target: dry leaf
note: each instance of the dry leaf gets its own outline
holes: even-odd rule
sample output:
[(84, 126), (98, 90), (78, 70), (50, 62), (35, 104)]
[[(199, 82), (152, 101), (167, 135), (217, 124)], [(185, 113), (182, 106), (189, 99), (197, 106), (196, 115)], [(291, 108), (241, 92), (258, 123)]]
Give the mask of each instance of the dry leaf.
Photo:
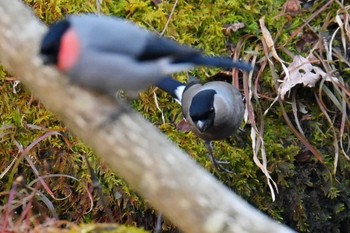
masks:
[[(274, 58), (278, 61), (279, 61), (283, 69), (286, 74), (287, 79), (289, 74), (289, 73), (285, 64), (286, 62), (279, 57), (276, 50), (274, 45), (275, 45), (271, 35), (265, 25), (265, 20), (264, 15), (263, 17), (259, 19), (260, 26), (263, 38), (269, 50)], [(271, 59), (268, 56), (267, 58), (270, 63), (273, 63)]]
[(181, 132), (190, 132), (191, 130), (190, 126), (184, 118), (183, 120), (178, 123), (176, 127), (177, 130)]
[(295, 14), (299, 12), (301, 8), (301, 4), (300, 4), (299, 0), (287, 0), (283, 7), (285, 13), (291, 14)]
[(208, 76), (208, 80), (217, 81), (222, 81), (230, 83), (232, 83), (232, 72), (230, 71), (221, 71), (217, 73), (216, 74), (209, 77)]
[(273, 49), (274, 51), (274, 42), (270, 33), (266, 27), (265, 24), (265, 19), (263, 16), (259, 21), (261, 29), (262, 34), (265, 41), (269, 49)]
[(284, 99), (285, 94), (291, 90), (294, 86), (298, 84), (302, 84), (308, 87), (314, 87), (317, 81), (323, 79), (326, 81), (331, 81), (338, 82), (337, 78), (329, 75), (323, 71), (320, 67), (312, 65), (309, 60), (299, 55), (294, 57), (293, 61), (288, 68), (289, 78), (286, 76), (282, 82), (279, 88), (279, 96)]
[(245, 27), (245, 24), (243, 23), (235, 23), (231, 24), (225, 25), (223, 27), (223, 32), (225, 36), (229, 36), (233, 33), (231, 32), (235, 32)]
[(296, 43), (296, 47), (297, 51), (301, 53), (306, 52), (312, 50), (312, 47), (314, 47), (319, 39), (318, 35), (314, 32), (310, 30), (306, 29), (302, 34), (299, 39)]
[(296, 156), (295, 158), (297, 162), (306, 162), (312, 157), (312, 153), (308, 150), (305, 149), (302, 151), (297, 155)]
[(160, 4), (161, 2), (162, 4), (162, 0), (152, 0), (153, 4), (156, 6)]

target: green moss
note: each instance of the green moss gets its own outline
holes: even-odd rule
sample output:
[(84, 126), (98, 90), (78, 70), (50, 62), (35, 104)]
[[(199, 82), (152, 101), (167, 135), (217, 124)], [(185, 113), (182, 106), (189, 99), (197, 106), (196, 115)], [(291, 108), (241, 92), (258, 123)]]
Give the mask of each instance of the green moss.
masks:
[[(292, 132), (284, 121), (282, 111), (279, 105), (275, 104), (264, 118), (264, 140), (268, 162), (268, 168), (279, 189), (276, 201), (272, 202), (265, 177), (253, 161), (249, 123), (237, 135), (225, 140), (214, 143), (215, 158), (229, 161), (233, 175), (219, 174), (213, 170), (203, 142), (192, 134), (176, 130), (176, 126), (182, 119), (180, 107), (170, 97), (159, 90), (150, 89), (141, 94), (138, 100), (132, 102), (132, 106), (203, 166), (215, 175), (222, 182), (249, 202), (275, 219), (292, 227), (300, 232), (345, 232), (350, 224), (349, 211), (349, 179), (350, 163), (340, 154), (337, 173), (332, 175), (334, 158), (333, 133), (314, 96), (313, 90), (308, 88), (295, 88), (297, 100), (305, 105), (308, 112), (304, 114), (298, 113), (305, 136), (310, 143), (321, 152), (325, 159), (324, 165), (317, 162)], [(68, 174), (81, 180), (77, 182), (64, 177), (45, 179), (56, 197), (69, 197), (61, 201), (51, 199), (59, 218), (78, 223), (85, 222), (108, 222), (98, 196), (93, 192), (95, 208), (87, 214), (90, 206), (86, 188), (92, 191), (90, 177), (83, 155), (87, 156), (97, 175), (108, 203), (119, 223), (143, 227), (152, 231), (156, 219), (155, 212), (104, 164), (97, 159), (92, 151), (76, 138), (49, 112), (21, 86), (17, 94), (13, 93), (13, 79), (0, 68), (1, 105), (0, 152), (2, 158), (0, 169), (4, 172), (18, 152), (17, 142), (25, 148), (38, 138), (45, 134), (47, 129), (59, 131), (64, 136), (52, 136), (36, 145), (30, 152), (30, 156), (40, 174)], [(179, 0), (164, 36), (202, 50), (209, 55), (229, 55), (230, 51), (226, 51), (226, 44), (244, 42), (240, 48), (242, 57), (252, 52), (257, 47), (262, 48), (260, 24), (258, 20), (264, 16), (266, 26), (272, 35), (279, 56), (289, 63), (292, 59), (286, 51), (297, 54), (297, 45), (306, 29), (291, 40), (291, 35), (297, 30), (319, 9), (328, 1), (316, 1), (315, 5), (298, 13), (294, 16), (287, 16), (282, 11), (282, 6), (286, 1), (259, 0), (247, 1), (225, 0), (201, 0), (191, 1)], [(128, 18), (141, 26), (155, 32), (162, 32), (173, 7), (174, 1), (164, 1), (157, 6), (150, 0), (104, 0), (101, 6), (101, 13)], [(95, 0), (25, 0), (42, 20), (50, 24), (68, 14), (77, 13), (96, 12)], [(262, 98), (253, 101), (256, 117), (256, 122), (260, 122), (263, 112), (270, 107), (272, 99), (276, 96), (275, 81), (268, 66), (262, 72), (256, 87)], [(329, 27), (323, 26), (334, 18), (339, 7), (338, 3), (333, 5), (310, 20), (307, 29), (321, 35), (330, 35), (335, 31), (333, 22)], [(27, 184), (36, 178), (28, 164), (22, 160), (8, 171), (0, 181), (1, 191), (5, 193), (10, 190), (16, 177), (23, 175)], [(322, 97), (331, 118), (334, 122), (336, 134), (339, 136), (340, 112), (329, 99), (325, 93)], [(343, 86), (349, 90), (349, 68), (339, 59), (333, 62), (345, 82)], [(44, 217), (36, 219), (43, 222), (46, 216), (52, 216), (49, 210), (40, 200), (34, 199), (36, 205), (42, 208), (33, 208), (33, 213)], [(244, 22), (245, 28), (226, 37), (222, 31), (223, 25)], [(215, 74), (217, 70), (202, 68), (189, 72), (204, 81), (208, 80), (206, 74)], [(295, 124), (291, 106), (287, 98), (283, 105), (291, 121)], [(258, 59), (257, 68), (265, 60), (264, 53), (261, 48), (257, 53)], [(281, 65), (275, 62), (276, 73), (283, 77)], [(185, 83), (188, 74), (180, 74), (175, 77)], [(154, 91), (156, 94), (161, 111), (157, 109), (154, 99)], [(175, 232), (175, 228), (169, 224), (165, 226), (169, 232)], [(334, 47), (340, 45), (341, 39), (335, 36)], [(316, 51), (320, 57), (326, 57), (322, 49)], [(315, 42), (303, 43), (311, 48)], [(346, 129), (344, 139), (350, 137)], [(309, 55), (309, 50), (305, 50), (303, 56)], [(242, 39), (249, 34), (250, 40)], [(161, 119), (163, 111), (165, 123)], [(3, 199), (4, 206), (7, 199)], [(18, 194), (17, 198), (24, 197)]]
[(150, 232), (138, 228), (132, 227), (122, 226), (115, 224), (81, 224), (78, 229), (75, 227), (70, 230), (70, 233), (80, 232), (93, 233), (145, 233)]

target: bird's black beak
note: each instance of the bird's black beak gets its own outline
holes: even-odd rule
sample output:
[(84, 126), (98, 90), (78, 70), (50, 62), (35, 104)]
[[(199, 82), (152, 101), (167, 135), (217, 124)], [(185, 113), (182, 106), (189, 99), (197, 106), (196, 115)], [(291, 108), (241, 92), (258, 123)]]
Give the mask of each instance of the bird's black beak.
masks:
[(199, 120), (195, 122), (196, 126), (199, 130), (199, 131), (203, 133), (204, 132), (207, 130), (209, 125), (207, 121)]

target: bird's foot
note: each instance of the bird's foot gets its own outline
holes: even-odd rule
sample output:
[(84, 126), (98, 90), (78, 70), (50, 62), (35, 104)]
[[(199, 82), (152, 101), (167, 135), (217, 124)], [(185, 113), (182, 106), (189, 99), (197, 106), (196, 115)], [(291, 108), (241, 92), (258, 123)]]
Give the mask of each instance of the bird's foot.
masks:
[(213, 167), (219, 172), (223, 172), (231, 174), (234, 173), (223, 166), (228, 165), (231, 163), (228, 161), (224, 161), (216, 160), (213, 153), (213, 149), (212, 142), (210, 141), (205, 141), (205, 145), (209, 152), (209, 157), (211, 161)]
[(162, 226), (163, 222), (162, 224), (163, 220), (162, 213), (158, 212), (157, 217), (155, 229), (154, 228), (154, 233), (161, 233), (162, 231)]
[(120, 102), (119, 106), (114, 111), (110, 113), (107, 117), (100, 125), (101, 128), (104, 128), (108, 126), (116, 121), (124, 114), (128, 113), (130, 110), (129, 106), (127, 106), (124, 102)]
[(219, 172), (223, 172), (231, 174), (233, 173), (232, 171), (225, 168), (224, 165), (228, 165), (231, 163), (228, 161), (223, 161), (217, 160), (214, 158), (211, 159), (212, 165), (214, 168), (215, 169)]

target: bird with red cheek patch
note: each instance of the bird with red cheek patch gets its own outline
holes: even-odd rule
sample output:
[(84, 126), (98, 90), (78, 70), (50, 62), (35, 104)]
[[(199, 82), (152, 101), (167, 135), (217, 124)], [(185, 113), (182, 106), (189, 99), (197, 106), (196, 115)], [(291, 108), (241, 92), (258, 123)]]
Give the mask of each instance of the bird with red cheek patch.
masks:
[(54, 64), (61, 71), (68, 75), (72, 82), (106, 94), (114, 96), (116, 91), (121, 90), (133, 93), (141, 91), (154, 84), (160, 80), (174, 73), (188, 70), (196, 66), (202, 66), (221, 67), (227, 69), (238, 68), (244, 70), (252, 70), (251, 65), (240, 61), (233, 61), (228, 58), (203, 56), (200, 52), (192, 48), (180, 45), (173, 41), (159, 36), (137, 26), (126, 20), (114, 17), (86, 14), (88, 15), (73, 15), (52, 25), (42, 41), (40, 51), (45, 64)]
[(67, 72), (78, 62), (78, 60), (80, 53), (80, 48), (79, 41), (77, 33), (74, 30), (70, 29), (62, 36), (60, 50), (58, 54), (58, 58), (57, 65), (58, 69), (62, 71)]

